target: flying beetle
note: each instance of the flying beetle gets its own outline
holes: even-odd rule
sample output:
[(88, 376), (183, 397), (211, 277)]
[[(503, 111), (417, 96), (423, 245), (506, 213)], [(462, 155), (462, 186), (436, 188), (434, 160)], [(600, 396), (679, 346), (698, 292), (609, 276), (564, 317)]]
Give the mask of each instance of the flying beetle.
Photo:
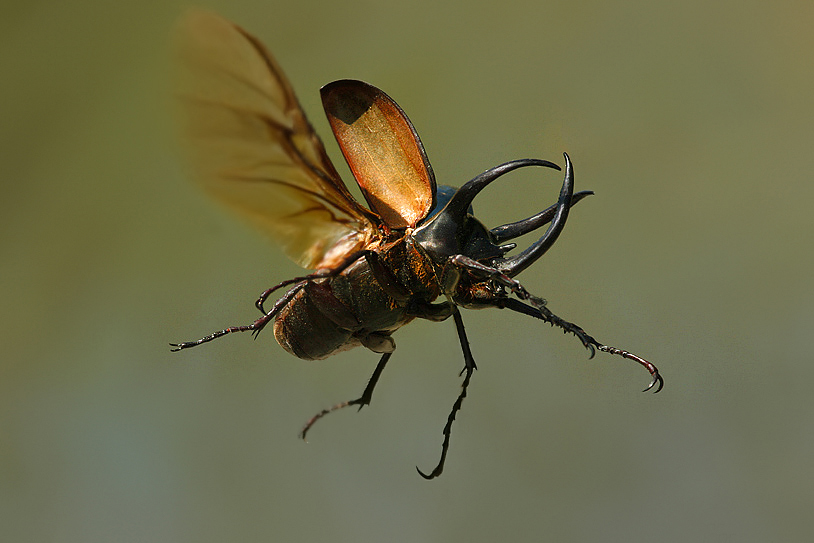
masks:
[[(267, 232), (297, 264), (314, 272), (284, 281), (264, 291), (255, 304), (262, 316), (250, 324), (226, 328), (194, 341), (171, 344), (174, 351), (190, 348), (231, 333), (249, 331), (256, 335), (272, 321), (275, 339), (286, 351), (304, 360), (318, 360), (361, 345), (382, 356), (361, 396), (322, 411), (311, 418), (301, 432), (302, 438), (319, 418), (341, 407), (369, 405), (377, 381), (395, 349), (392, 333), (416, 318), (440, 321), (453, 317), (463, 354), (462, 388), (447, 418), (439, 463), (428, 473), (417, 471), (428, 480), (441, 475), (448, 451), (452, 424), (460, 409), (476, 366), (459, 309), (501, 308), (534, 317), (575, 335), (594, 357), (596, 349), (640, 363), (653, 377), (646, 390), (660, 391), (664, 382), (655, 365), (629, 352), (600, 343), (581, 328), (553, 314), (542, 299), (529, 292), (514, 278), (538, 259), (553, 245), (565, 226), (571, 207), (593, 192), (574, 192), (574, 168), (565, 152), (564, 180), (556, 203), (527, 219), (489, 229), (473, 216), (472, 201), (482, 189), (498, 178), (518, 168), (537, 167), (561, 170), (555, 163), (538, 159), (514, 160), (487, 170), (460, 187), (438, 186), (422, 143), (408, 117), (390, 97), (376, 87), (360, 81), (340, 79), (321, 88), (322, 104), (337, 142), (369, 207), (358, 204), (341, 180), (275, 59), (253, 35), (210, 12), (192, 11), (184, 17), (177, 33), (178, 83), (182, 122), (193, 172), (209, 192)], [(513, 239), (548, 225), (540, 238), (529, 247), (512, 256)], [(269, 296), (287, 288), (269, 309), (265, 306)]]

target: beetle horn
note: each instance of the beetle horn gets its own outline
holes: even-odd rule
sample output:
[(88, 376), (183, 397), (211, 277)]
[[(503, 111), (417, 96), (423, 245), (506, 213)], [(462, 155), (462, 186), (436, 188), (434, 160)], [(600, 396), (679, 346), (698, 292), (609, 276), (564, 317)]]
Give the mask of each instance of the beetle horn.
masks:
[(566, 165), (564, 179), (554, 216), (547, 230), (539, 240), (518, 255), (510, 258), (497, 261), (494, 266), (509, 277), (514, 277), (532, 264), (546, 252), (554, 243), (564, 228), (572, 202), (574, 182), (572, 165), (568, 154), (564, 153)]
[[(559, 204), (555, 204), (542, 211), (526, 219), (496, 227), (490, 230), (497, 243), (513, 239), (531, 232), (542, 226), (551, 222), (555, 215)], [(595, 192), (587, 190), (574, 193), (571, 199), (570, 208), (587, 196), (593, 195)]]
[(502, 164), (488, 170), (477, 176), (469, 181), (459, 189), (452, 197), (445, 210), (451, 217), (463, 217), (466, 213), (476, 195), (490, 183), (499, 177), (511, 171), (522, 167), (531, 166), (542, 166), (560, 170), (559, 166), (549, 161), (538, 159), (521, 159)]

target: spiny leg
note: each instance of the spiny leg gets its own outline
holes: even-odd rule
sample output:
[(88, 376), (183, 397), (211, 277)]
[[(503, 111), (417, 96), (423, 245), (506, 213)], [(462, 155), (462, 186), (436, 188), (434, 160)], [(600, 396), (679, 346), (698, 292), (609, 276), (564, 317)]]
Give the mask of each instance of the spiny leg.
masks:
[(359, 410), (366, 405), (369, 405), (371, 400), (373, 391), (382, 372), (386, 364), (393, 353), (391, 352), (382, 355), (361, 396), (355, 400), (347, 401), (337, 404), (330, 408), (321, 411), (308, 420), (306, 424), (300, 433), (300, 437), (305, 441), (307, 433), (314, 424), (321, 418), (334, 411), (353, 405), (359, 405)]
[(265, 302), (272, 293), (279, 289), (292, 284), (318, 279), (334, 277), (338, 275), (360, 258), (364, 257), (374, 252), (370, 250), (360, 250), (351, 254), (344, 259), (336, 266), (332, 268), (325, 268), (308, 275), (294, 278), (283, 281), (269, 288), (262, 292), (255, 305), (262, 313), (266, 313), (263, 306)]
[(592, 359), (596, 349), (611, 354), (620, 356), (638, 363), (648, 370), (653, 379), (649, 386), (643, 392), (651, 390), (658, 382), (658, 386), (653, 393), (658, 393), (663, 387), (664, 381), (655, 365), (644, 359), (630, 352), (602, 344), (588, 334), (580, 327), (562, 319), (554, 314), (543, 304), (535, 303), (535, 297), (530, 297), (529, 300), (533, 306), (527, 305), (518, 300), (510, 298), (502, 298), (496, 306), (508, 309), (540, 319), (575, 335), (591, 353)]
[(416, 467), (419, 474), (427, 480), (433, 479), (442, 473), (449, 446), (452, 425), (466, 395), (468, 386), (472, 375), (475, 369), (477, 369), (466, 335), (462, 318), (456, 306), (453, 311), (453, 315), (461, 346), (464, 356), (465, 366), (461, 373), (465, 373), (461, 392), (453, 405), (446, 424), (443, 430), (444, 440), (443, 440), (441, 456), (439, 461), (435, 468), (428, 474), (426, 474)]
[(658, 383), (655, 394), (662, 389), (664, 381), (655, 365), (644, 359), (634, 354), (624, 350), (602, 344), (589, 335), (580, 327), (557, 316), (546, 307), (546, 301), (529, 293), (518, 281), (510, 277), (499, 270), (483, 264), (463, 255), (455, 255), (449, 260), (452, 264), (467, 270), (475, 277), (491, 280), (508, 289), (520, 299), (531, 303), (533, 307), (525, 305), (517, 300), (509, 298), (501, 298), (495, 305), (508, 308), (543, 320), (577, 336), (583, 344), (591, 353), (591, 359), (595, 354), (595, 349), (634, 361), (646, 368), (653, 378), (650, 384), (644, 391), (649, 391)]
[(272, 309), (261, 317), (249, 325), (237, 326), (226, 328), (194, 341), (178, 343), (170, 343), (173, 352), (196, 346), (213, 340), (230, 333), (239, 332), (252, 331), (256, 337), (263, 328), (272, 320), (273, 320), (283, 307), (288, 304), (301, 289), (306, 285), (306, 281), (302, 281), (289, 290), (285, 295), (276, 301)]

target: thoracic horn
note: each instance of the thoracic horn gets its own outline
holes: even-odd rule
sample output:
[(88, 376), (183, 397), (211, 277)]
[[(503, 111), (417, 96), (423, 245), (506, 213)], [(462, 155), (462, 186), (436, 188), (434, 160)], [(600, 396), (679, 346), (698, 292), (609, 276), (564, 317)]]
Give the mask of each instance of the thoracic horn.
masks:
[(469, 181), (456, 192), (445, 209), (446, 213), (453, 217), (463, 217), (466, 213), (476, 195), (490, 183), (499, 177), (511, 171), (522, 167), (533, 166), (541, 166), (560, 170), (559, 166), (549, 161), (537, 159), (522, 159), (505, 163), (490, 169), (477, 176)]

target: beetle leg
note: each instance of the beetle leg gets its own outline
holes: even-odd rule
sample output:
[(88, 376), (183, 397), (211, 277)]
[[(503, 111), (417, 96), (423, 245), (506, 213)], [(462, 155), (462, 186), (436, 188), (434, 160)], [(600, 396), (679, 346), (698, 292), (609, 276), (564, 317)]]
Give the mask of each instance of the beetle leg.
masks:
[(307, 283), (306, 281), (300, 281), (283, 296), (275, 302), (273, 308), (251, 324), (247, 325), (230, 327), (213, 333), (209, 335), (194, 341), (178, 343), (170, 343), (173, 352), (196, 346), (213, 340), (227, 334), (237, 332), (252, 331), (255, 336), (282, 310)]
[(518, 300), (510, 298), (495, 299), (495, 307), (505, 308), (540, 319), (575, 335), (591, 353), (592, 359), (596, 350), (619, 356), (636, 362), (642, 365), (652, 376), (652, 382), (644, 391), (649, 391), (658, 383), (655, 394), (662, 389), (664, 381), (655, 365), (644, 359), (630, 352), (602, 344), (584, 331), (581, 327), (560, 318), (543, 305), (537, 305), (532, 300), (532, 306), (527, 305)]
[[(558, 204), (555, 204), (542, 211), (524, 220), (499, 226), (490, 230), (495, 237), (495, 243), (499, 243), (519, 237), (545, 225), (550, 222), (555, 216), (557, 210)], [(572, 195), (570, 206), (572, 207), (587, 196), (595, 194), (593, 191), (581, 191)]]
[(392, 355), (392, 351), (382, 355), (361, 396), (355, 400), (347, 401), (337, 404), (330, 408), (321, 411), (308, 420), (306, 424), (300, 432), (300, 437), (306, 441), (306, 434), (317, 421), (326, 415), (334, 411), (353, 405), (359, 405), (359, 410), (366, 405), (369, 405), (371, 400), (373, 391), (382, 372), (386, 364)]
[(454, 318), (462, 350), (464, 355), (465, 367), (461, 373), (465, 373), (461, 392), (453, 405), (446, 424), (443, 430), (444, 440), (443, 440), (441, 456), (439, 461), (435, 468), (428, 474), (426, 474), (416, 467), (419, 474), (427, 480), (433, 479), (442, 473), (449, 446), (452, 425), (466, 395), (468, 386), (472, 375), (475, 369), (477, 369), (466, 335), (462, 318), (457, 307), (453, 306), (453, 310), (452, 314)]
[(336, 266), (332, 268), (324, 268), (306, 276), (297, 277), (283, 281), (272, 287), (262, 292), (255, 305), (262, 313), (266, 313), (263, 306), (265, 302), (272, 293), (281, 288), (292, 284), (324, 278), (328, 278), (337, 276), (360, 258), (365, 257), (374, 251), (367, 249), (352, 253)]
[[(505, 297), (495, 299), (492, 303), (495, 307), (506, 308), (538, 318), (575, 335), (591, 353), (591, 359), (597, 350), (620, 356), (638, 363), (647, 369), (653, 378), (650, 384), (644, 391), (649, 391), (657, 384), (656, 392), (660, 391), (663, 386), (663, 379), (655, 365), (644, 359), (630, 352), (606, 345), (600, 343), (578, 326), (562, 319), (548, 309), (545, 300), (531, 294), (517, 281), (506, 275), (499, 270), (485, 265), (463, 255), (456, 255), (450, 258), (450, 262), (454, 265), (467, 270), (477, 277), (492, 280), (508, 289), (520, 299), (529, 302), (531, 306), (527, 305), (516, 299)], [(484, 305), (489, 305), (489, 301), (483, 300)]]

